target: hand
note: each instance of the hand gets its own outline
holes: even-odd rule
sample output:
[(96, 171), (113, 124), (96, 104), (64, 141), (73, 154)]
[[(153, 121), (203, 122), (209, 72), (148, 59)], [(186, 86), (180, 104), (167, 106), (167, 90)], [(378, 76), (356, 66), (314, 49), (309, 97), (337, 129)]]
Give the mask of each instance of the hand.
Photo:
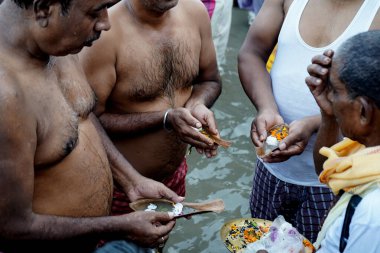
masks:
[(212, 133), (218, 135), (218, 131), (216, 130), (215, 121), (213, 118), (213, 113), (209, 109), (204, 106), (197, 105), (194, 109), (190, 110), (186, 108), (176, 108), (170, 111), (167, 117), (168, 121), (173, 129), (184, 142), (189, 144), (195, 147), (198, 151), (205, 152), (211, 156), (216, 155), (216, 149), (217, 147), (211, 139), (198, 132), (196, 129), (207, 126), (211, 134)]
[(288, 160), (292, 156), (301, 154), (306, 147), (310, 137), (318, 129), (320, 122), (320, 115), (317, 116), (309, 117), (294, 121), (289, 125), (289, 135), (281, 141), (278, 149), (274, 151), (269, 155), (264, 157), (263, 161), (270, 163), (274, 163), (281, 162)]
[(121, 216), (121, 218), (126, 218), (128, 222), (125, 224), (127, 233), (126, 235), (127, 239), (131, 240), (144, 247), (155, 248), (165, 243), (168, 239), (170, 231), (172, 230), (175, 224), (175, 220), (168, 213), (162, 212), (153, 212), (137, 211)]
[[(216, 123), (213, 112), (203, 104), (198, 104), (196, 105), (190, 109), (190, 111), (195, 118), (199, 120), (203, 127), (207, 127), (208, 132), (219, 137), (220, 137), (219, 133), (217, 129)], [(213, 143), (213, 145), (208, 147), (204, 149), (200, 148), (196, 148), (197, 152), (200, 154), (205, 154), (206, 157), (209, 158), (213, 157), (217, 155), (217, 149), (219, 146), (215, 143)]]
[(331, 50), (326, 50), (323, 55), (317, 55), (312, 58), (312, 63), (307, 69), (310, 75), (306, 78), (306, 82), (317, 103), (321, 109), (321, 113), (329, 116), (333, 116), (333, 111), (331, 102), (328, 99), (328, 90), (329, 92), (328, 84), (328, 80), (329, 70), (334, 52)]
[(272, 127), (275, 125), (284, 123), (283, 119), (279, 114), (277, 111), (269, 110), (261, 110), (263, 111), (259, 111), (256, 117), (253, 121), (251, 127), (251, 137), (253, 144), (257, 147), (261, 147), (266, 139), (267, 137), (267, 131)]
[(181, 197), (161, 183), (151, 179), (141, 176), (139, 178), (134, 180), (131, 184), (127, 184), (124, 188), (124, 190), (128, 197), (131, 202), (143, 198), (162, 198), (170, 200), (176, 203), (184, 201), (184, 197)]

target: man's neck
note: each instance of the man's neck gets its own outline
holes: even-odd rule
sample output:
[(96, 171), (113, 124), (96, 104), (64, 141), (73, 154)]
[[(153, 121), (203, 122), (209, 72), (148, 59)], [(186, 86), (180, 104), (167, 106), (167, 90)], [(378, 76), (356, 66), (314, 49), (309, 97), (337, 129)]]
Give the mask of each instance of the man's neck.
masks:
[(152, 9), (150, 9), (139, 1), (140, 0), (124, 0), (124, 3), (128, 11), (134, 19), (138, 22), (144, 24), (153, 25), (159, 25), (163, 23), (170, 14), (170, 10), (164, 11), (163, 12)]

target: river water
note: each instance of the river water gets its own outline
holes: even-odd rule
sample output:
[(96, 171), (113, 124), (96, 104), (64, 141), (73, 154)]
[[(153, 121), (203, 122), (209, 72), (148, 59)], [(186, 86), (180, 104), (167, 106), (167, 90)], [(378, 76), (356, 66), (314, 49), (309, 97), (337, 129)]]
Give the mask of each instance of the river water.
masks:
[(183, 219), (178, 220), (176, 226), (172, 232), (163, 253), (229, 253), (220, 237), (220, 230), (224, 223), (235, 218), (250, 217), (249, 204), (249, 198), (255, 161), (255, 155), (252, 142), (249, 137), (250, 126), (256, 111), (245, 94), (240, 83), (237, 72), (237, 54), (248, 30), (247, 12), (234, 7), (233, 12), (229, 44), (226, 54), (227, 62), (225, 72), (222, 76), (223, 86), (223, 92), (213, 107), (221, 137), (233, 141), (232, 146), (227, 149), (219, 148), (219, 156), (209, 159), (201, 156), (195, 150), (188, 156), (189, 171), (187, 178), (187, 192), (186, 201), (193, 202), (210, 200), (220, 198), (224, 200), (225, 206), (225, 211), (219, 214), (209, 213), (196, 216), (189, 220)]

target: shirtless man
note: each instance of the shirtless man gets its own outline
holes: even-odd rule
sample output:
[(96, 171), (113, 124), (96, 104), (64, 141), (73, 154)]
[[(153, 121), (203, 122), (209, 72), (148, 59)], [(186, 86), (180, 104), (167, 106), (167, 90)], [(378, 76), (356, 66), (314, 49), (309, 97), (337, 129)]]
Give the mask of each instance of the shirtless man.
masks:
[(164, 242), (175, 223), (168, 214), (139, 212), (117, 217), (108, 216), (112, 199), (113, 177), (122, 185), (129, 198), (134, 199), (145, 197), (165, 197), (177, 202), (182, 199), (158, 182), (142, 177), (131, 167), (100, 130), (95, 116), (90, 113), (95, 103), (95, 97), (87, 81), (76, 56), (54, 57), (77, 53), (85, 46), (89, 46), (100, 36), (101, 32), (110, 28), (107, 7), (115, 4), (118, 0), (71, 0), (51, 1), (46, 0), (26, 1), (4, 0), (0, 6), (0, 144), (0, 190), (1, 194), (0, 209), (0, 251), (9, 252), (23, 252), (33, 250), (37, 252), (92, 252), (99, 237), (110, 236), (127, 239), (132, 239), (143, 245), (153, 247)]
[[(328, 48), (336, 49), (347, 38), (358, 33), (372, 29), (378, 29), (380, 22), (379, 1), (363, 0), (266, 0), (251, 27), (239, 54), (239, 73), (241, 81), (247, 95), (255, 106), (257, 110), (257, 115), (252, 123), (251, 136), (254, 146), (262, 146), (266, 138), (267, 132), (272, 126), (283, 123), (289, 124), (289, 135), (281, 142), (278, 150), (258, 161), (256, 168), (250, 203), (252, 217), (274, 220), (280, 213), (290, 222), (305, 236), (313, 242), (316, 238), (320, 223), (330, 205), (333, 196), (330, 190), (318, 180), (313, 163), (313, 148), (315, 141), (315, 134), (321, 122), (320, 110), (305, 83), (307, 68), (312, 57)], [(266, 62), (273, 47), (278, 44), (275, 62), (269, 75), (266, 69)], [(275, 194), (266, 194), (271, 191)]]
[[(110, 18), (113, 28), (94, 44), (93, 48), (84, 50), (80, 55), (90, 84), (94, 89), (98, 99), (98, 103), (96, 111), (102, 124), (116, 146), (132, 165), (143, 175), (163, 182), (181, 196), (185, 195), (185, 178), (187, 167), (185, 159), (188, 144), (194, 146), (208, 157), (216, 155), (216, 147), (211, 140), (194, 129), (207, 126), (211, 133), (218, 134), (213, 114), (209, 109), (220, 94), (221, 88), (214, 48), (211, 36), (210, 20), (202, 2), (198, 0), (124, 0), (110, 10)], [(125, 196), (120, 196), (115, 203), (114, 213), (123, 213), (126, 204), (121, 204)]]

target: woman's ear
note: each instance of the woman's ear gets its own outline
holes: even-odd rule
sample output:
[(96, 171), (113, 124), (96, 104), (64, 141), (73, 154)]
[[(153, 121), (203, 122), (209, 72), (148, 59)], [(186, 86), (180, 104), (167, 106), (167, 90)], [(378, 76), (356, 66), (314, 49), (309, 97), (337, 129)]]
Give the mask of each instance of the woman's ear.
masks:
[(373, 102), (368, 98), (363, 96), (358, 96), (360, 97), (357, 97), (360, 107), (360, 124), (364, 127), (368, 125), (372, 122), (373, 119), (374, 107), (375, 106)]
[(42, 28), (46, 28), (47, 27), (49, 23), (49, 19), (51, 15), (53, 1), (49, 0), (34, 0), (33, 3), (33, 8), (36, 20), (38, 23)]

